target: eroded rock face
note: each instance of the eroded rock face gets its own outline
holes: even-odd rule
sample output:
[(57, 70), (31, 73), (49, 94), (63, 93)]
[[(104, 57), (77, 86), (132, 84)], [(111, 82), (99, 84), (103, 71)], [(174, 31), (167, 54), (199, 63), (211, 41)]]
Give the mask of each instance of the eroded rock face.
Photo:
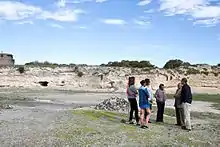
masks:
[(116, 111), (119, 112), (128, 112), (129, 107), (129, 103), (126, 99), (118, 97), (113, 97), (109, 99), (107, 99), (105, 100), (96, 106), (95, 109), (100, 110)]
[[(119, 67), (108, 67), (94, 66), (82, 67), (78, 66), (76, 70), (70, 67), (45, 68), (33, 67), (25, 67), (26, 71), (25, 74), (18, 74), (15, 68), (4, 68), (0, 69), (0, 79), (1, 83), (0, 88), (12, 87), (21, 88), (35, 88), (44, 87), (39, 84), (39, 80), (43, 82), (48, 81), (49, 85), (49, 88), (54, 89), (76, 90), (97, 91), (110, 92), (114, 91), (121, 92), (125, 92), (129, 76), (135, 76), (136, 80), (137, 89), (140, 85), (140, 81), (147, 78), (151, 79), (151, 86), (155, 91), (161, 83), (165, 84), (167, 90), (170, 89), (176, 89), (177, 85), (183, 77), (187, 77), (191, 87), (202, 88), (214, 88), (220, 91), (220, 69), (215, 69), (199, 67), (195, 69), (201, 73), (195, 74), (186, 75), (188, 69), (181, 68), (172, 70), (158, 69), (145, 70), (143, 69), (135, 69)], [(76, 72), (81, 70), (84, 74), (80, 79)], [(176, 91), (174, 90), (172, 93)]]

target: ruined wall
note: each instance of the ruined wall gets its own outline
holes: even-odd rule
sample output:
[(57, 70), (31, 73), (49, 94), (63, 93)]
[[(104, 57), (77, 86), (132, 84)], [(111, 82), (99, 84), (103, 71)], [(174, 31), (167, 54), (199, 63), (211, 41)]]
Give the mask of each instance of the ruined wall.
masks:
[(9, 54), (7, 54), (1, 53), (0, 56), (0, 66), (13, 66), (14, 64), (14, 62), (13, 55)]

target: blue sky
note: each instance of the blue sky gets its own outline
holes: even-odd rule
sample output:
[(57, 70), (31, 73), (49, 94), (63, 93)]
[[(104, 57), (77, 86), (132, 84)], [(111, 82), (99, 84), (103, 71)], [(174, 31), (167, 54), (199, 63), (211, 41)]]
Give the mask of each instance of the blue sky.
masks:
[(119, 0), (0, 0), (0, 50), (14, 54), (17, 65), (32, 61), (47, 61), (59, 63), (96, 64), (106, 63), (109, 61), (116, 61), (125, 59), (132, 60), (148, 60), (158, 66), (163, 66), (167, 60), (176, 58), (193, 63), (204, 63), (215, 64), (220, 63), (220, 0)]

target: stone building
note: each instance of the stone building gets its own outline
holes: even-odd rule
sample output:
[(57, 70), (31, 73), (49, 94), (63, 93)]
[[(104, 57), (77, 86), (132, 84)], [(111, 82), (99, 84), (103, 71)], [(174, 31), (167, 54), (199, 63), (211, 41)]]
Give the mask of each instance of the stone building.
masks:
[(13, 55), (11, 54), (4, 53), (0, 53), (0, 66), (13, 66), (15, 62), (14, 58), (13, 60)]

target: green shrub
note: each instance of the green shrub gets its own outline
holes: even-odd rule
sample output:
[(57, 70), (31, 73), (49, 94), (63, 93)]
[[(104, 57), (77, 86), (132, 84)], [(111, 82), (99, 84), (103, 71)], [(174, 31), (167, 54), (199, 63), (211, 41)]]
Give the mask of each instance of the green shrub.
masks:
[(208, 71), (208, 69), (207, 68), (203, 68), (204, 71)]
[(51, 68), (62, 67), (68, 67), (74, 65), (72, 64), (68, 65), (64, 64), (51, 63), (47, 61), (43, 62), (35, 61), (27, 63), (26, 62), (25, 66), (38, 67), (47, 67)]
[(207, 71), (202, 71), (201, 73), (207, 76), (209, 75), (209, 72)]
[(196, 69), (192, 68), (191, 68), (189, 69), (188, 69), (186, 73), (187, 75), (196, 74), (200, 74), (200, 71)]
[(217, 76), (218, 78), (219, 73), (217, 72), (212, 72), (216, 78)]
[(109, 62), (109, 63), (105, 65), (106, 64), (101, 64), (101, 66), (117, 67), (123, 67), (138, 68), (154, 68), (156, 67), (149, 62), (150, 61), (139, 61), (141, 62), (137, 61), (131, 61), (127, 60), (123, 60), (120, 62), (117, 61), (113, 62)]
[(84, 75), (83, 72), (78, 72), (77, 75), (78, 77), (82, 77)]
[(17, 71), (21, 74), (23, 74), (25, 71), (24, 66), (19, 66), (21, 67), (18, 67)]
[(166, 63), (164, 66), (165, 69), (173, 69), (178, 68), (182, 66), (186, 67), (190, 66), (190, 63), (186, 62), (181, 61), (183, 60), (176, 59), (174, 60), (170, 60), (167, 62)]
[(180, 74), (184, 74), (186, 72), (182, 71), (184, 70), (176, 69), (176, 73), (177, 72)]
[(142, 71), (145, 72), (150, 72), (152, 68), (143, 68)]

